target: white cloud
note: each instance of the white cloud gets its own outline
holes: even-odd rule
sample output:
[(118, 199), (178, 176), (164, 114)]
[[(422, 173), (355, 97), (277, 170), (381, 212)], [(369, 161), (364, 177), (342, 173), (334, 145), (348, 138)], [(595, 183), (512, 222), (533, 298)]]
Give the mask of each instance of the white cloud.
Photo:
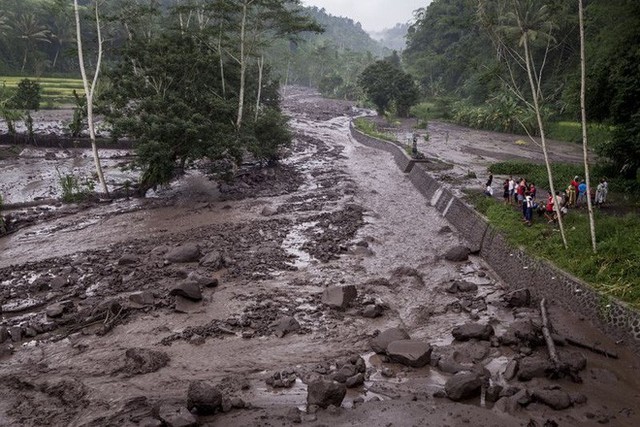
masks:
[(395, 26), (398, 23), (404, 23), (412, 20), (414, 10), (427, 6), (432, 0), (350, 0), (302, 0), (304, 6), (315, 6), (326, 9), (327, 13), (336, 16), (348, 17), (357, 22), (360, 22), (365, 30), (370, 31), (377, 31)]

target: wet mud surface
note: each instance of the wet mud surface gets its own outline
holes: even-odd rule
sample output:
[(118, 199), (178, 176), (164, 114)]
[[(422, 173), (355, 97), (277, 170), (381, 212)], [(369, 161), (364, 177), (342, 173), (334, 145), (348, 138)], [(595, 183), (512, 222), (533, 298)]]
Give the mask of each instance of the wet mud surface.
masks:
[[(308, 90), (289, 88), (285, 101), (296, 142), (281, 168), (246, 171), (235, 184), (218, 186), (196, 170), (149, 200), (122, 200), (109, 204), (65, 208), (69, 211), (38, 219), (0, 240), (0, 425), (191, 425), (315, 425), (553, 426), (596, 425), (634, 426), (640, 424), (638, 357), (590, 326), (588, 321), (548, 305), (563, 370), (549, 365), (538, 306), (523, 291), (514, 294), (481, 259), (471, 254), (458, 261), (446, 260), (445, 253), (465, 243), (398, 170), (389, 154), (360, 145), (349, 136), (349, 120), (362, 112), (343, 102), (324, 100)], [(458, 135), (448, 128), (451, 158), (442, 150), (438, 158), (465, 174), (479, 151), (468, 151), (464, 142), (455, 148)], [(340, 407), (324, 399), (307, 406), (312, 390), (330, 378), (348, 386)], [(566, 337), (603, 348), (616, 355), (617, 359), (566, 343)], [(379, 345), (394, 327), (414, 341)], [(437, 145), (438, 132), (434, 127), (431, 140)], [(475, 149), (493, 152), (486, 143)], [(209, 406), (198, 403), (206, 393)]]

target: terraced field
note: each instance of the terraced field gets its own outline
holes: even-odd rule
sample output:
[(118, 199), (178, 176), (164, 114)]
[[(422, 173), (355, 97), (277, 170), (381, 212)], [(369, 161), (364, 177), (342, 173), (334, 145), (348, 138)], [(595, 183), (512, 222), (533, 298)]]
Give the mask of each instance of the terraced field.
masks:
[(0, 76), (0, 85), (4, 85), (10, 90), (16, 89), (21, 80), (27, 78), (35, 80), (41, 84), (42, 92), (41, 108), (45, 109), (71, 105), (75, 103), (73, 92), (75, 89), (79, 95), (84, 93), (82, 82), (80, 79), (64, 78), (35, 77), (13, 76)]

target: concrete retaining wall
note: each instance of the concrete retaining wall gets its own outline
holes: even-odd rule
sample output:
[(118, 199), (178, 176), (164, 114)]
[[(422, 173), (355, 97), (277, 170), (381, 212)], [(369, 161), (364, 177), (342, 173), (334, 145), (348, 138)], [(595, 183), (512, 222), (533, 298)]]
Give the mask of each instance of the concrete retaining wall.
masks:
[(409, 179), (418, 190), (468, 242), (471, 250), (478, 253), (500, 277), (507, 284), (514, 289), (527, 287), (537, 299), (546, 298), (590, 320), (617, 340), (624, 340), (636, 351), (640, 351), (640, 313), (629, 307), (622, 302), (601, 296), (582, 281), (559, 269), (548, 261), (534, 258), (523, 251), (509, 245), (504, 237), (495, 231), (489, 224), (486, 218), (458, 198), (445, 186), (433, 178), (421, 164), (414, 164), (401, 147), (366, 135), (358, 131), (352, 125), (351, 132), (353, 138), (364, 145), (392, 153), (395, 161), (401, 171), (408, 172)]

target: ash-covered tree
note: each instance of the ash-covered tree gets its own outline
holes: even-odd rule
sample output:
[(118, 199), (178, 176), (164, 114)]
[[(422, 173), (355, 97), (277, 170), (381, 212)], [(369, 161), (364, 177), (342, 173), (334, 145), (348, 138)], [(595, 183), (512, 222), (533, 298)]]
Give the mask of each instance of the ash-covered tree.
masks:
[(369, 100), (376, 106), (376, 111), (382, 116), (394, 103), (398, 115), (404, 117), (408, 115), (410, 107), (418, 101), (419, 95), (418, 90), (411, 76), (403, 71), (398, 64), (396, 64), (390, 60), (385, 59), (377, 61), (366, 68), (359, 77), (358, 82)]

